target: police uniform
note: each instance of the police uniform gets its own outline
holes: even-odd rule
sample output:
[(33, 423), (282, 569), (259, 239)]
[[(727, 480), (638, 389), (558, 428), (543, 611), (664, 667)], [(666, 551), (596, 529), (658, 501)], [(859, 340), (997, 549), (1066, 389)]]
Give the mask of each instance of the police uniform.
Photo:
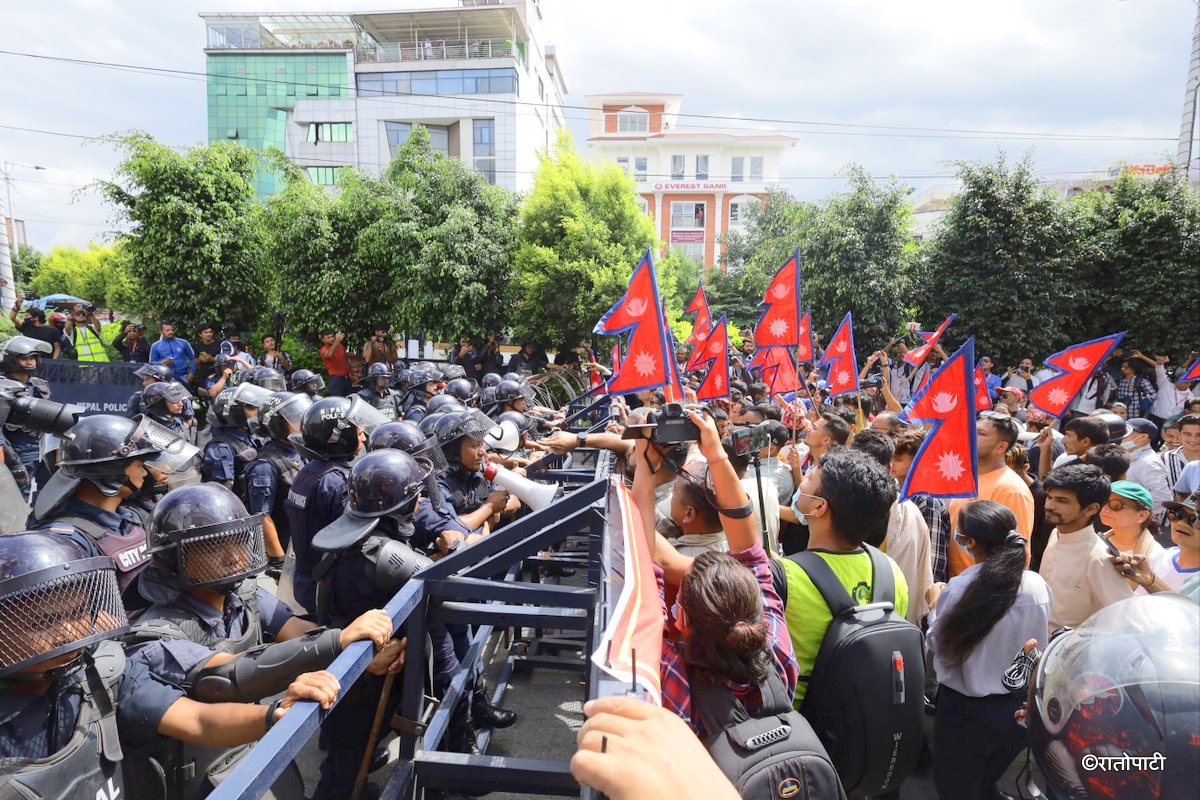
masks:
[[(123, 746), (136, 747), (160, 740), (157, 730), (168, 708), (184, 695), (183, 691), (150, 671), (144, 664), (127, 660), (119, 644), (109, 641), (99, 643), (83, 661), (83, 667), (55, 682), (43, 693), (0, 691), (0, 796), (35, 797), (47, 800), (126, 800), (122, 766)], [(115, 701), (115, 715), (105, 714), (106, 698)], [(36, 762), (55, 756), (52, 763)]]
[[(402, 399), (398, 393), (391, 389), (384, 389), (382, 393), (369, 384), (358, 391), (357, 396), (381, 412), (389, 422), (404, 418), (403, 404)], [(363, 380), (370, 380), (368, 377)]]
[(444, 498), (459, 515), (473, 512), (483, 505), (492, 490), (490, 482), (486, 480), (481, 472), (468, 472), (461, 465), (453, 464), (444, 473), (438, 476), (438, 482)]
[(40, 530), (65, 536), (77, 544), (90, 557), (105, 555), (113, 558), (116, 566), (118, 583), (127, 607), (141, 605), (136, 602), (136, 591), (130, 588), (150, 558), (146, 552), (146, 531), (138, 514), (127, 506), (120, 506), (115, 513), (86, 503), (72, 496), (62, 506), (39, 525)]
[(287, 498), (296, 478), (306, 461), (290, 443), (272, 440), (259, 450), (256, 457), (246, 468), (246, 505), (250, 513), (263, 513), (271, 516), (282, 548), (286, 553), (290, 540), (290, 524), (285, 505)]
[(212, 439), (206, 446), (203, 454), (202, 475), (203, 481), (232, 482), (234, 492), (244, 497), (245, 472), (247, 465), (257, 456), (257, 449), (253, 440), (247, 431), (239, 427), (222, 426), (212, 428)]
[(423, 391), (419, 393), (410, 393), (403, 407), (403, 419), (411, 422), (418, 423), (425, 418), (427, 413), (426, 404), (427, 400), (419, 398), (419, 394), (425, 393)]
[(428, 552), (434, 548), (439, 534), (444, 531), (456, 531), (466, 536), (473, 532), (463, 524), (457, 513), (443, 501), (436, 503), (431, 498), (422, 496), (419, 501), (413, 518), (414, 534), (411, 542), (413, 547)]
[[(127, 401), (125, 409), (125, 416), (132, 418), (140, 414), (147, 414), (143, 401), (143, 392), (139, 391), (132, 394)], [(194, 419), (194, 408), (192, 396), (189, 394), (184, 398), (182, 411), (180, 416), (184, 421)]]
[[(47, 475), (44, 468), (39, 468), (41, 434), (33, 433), (14, 426), (5, 426), (5, 437), (30, 476), (37, 475), (39, 485), (44, 485)], [(33, 376), (25, 382), (28, 398), (52, 399), (48, 383), (44, 379)]]
[(321, 555), (311, 549), (311, 542), (316, 533), (337, 519), (344, 512), (347, 501), (346, 481), (350, 470), (349, 460), (343, 459), (317, 459), (309, 462), (298, 473), (287, 496), (285, 507), (291, 538), (291, 543), (296, 559), (293, 590), (297, 601), (310, 611), (316, 609), (316, 588), (313, 574)]

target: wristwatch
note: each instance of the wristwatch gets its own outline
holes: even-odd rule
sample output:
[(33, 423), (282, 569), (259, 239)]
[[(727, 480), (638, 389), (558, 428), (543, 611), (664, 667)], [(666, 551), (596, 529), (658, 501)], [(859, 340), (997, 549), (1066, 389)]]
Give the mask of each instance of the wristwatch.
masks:
[(577, 434), (577, 447), (587, 447), (587, 432), (581, 432)]

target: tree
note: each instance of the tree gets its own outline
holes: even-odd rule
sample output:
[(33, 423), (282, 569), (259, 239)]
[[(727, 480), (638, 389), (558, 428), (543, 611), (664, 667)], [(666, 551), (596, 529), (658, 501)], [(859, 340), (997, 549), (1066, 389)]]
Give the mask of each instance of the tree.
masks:
[(1073, 258), (1075, 279), (1069, 283), (1069, 302), (1059, 307), (1074, 309), (1072, 341), (1088, 339), (1126, 329), (1130, 331), (1122, 346), (1139, 348), (1151, 355), (1171, 354), (1181, 360), (1200, 340), (1200, 324), (1196, 323), (1200, 297), (1200, 194), (1189, 188), (1182, 170), (1148, 179), (1125, 170), (1109, 192), (1089, 192), (1072, 200), (1070, 210), (1077, 222), (1078, 246)]
[(97, 244), (93, 242), (85, 249), (67, 246), (55, 246), (39, 263), (29, 280), (30, 287), (42, 295), (64, 293), (84, 299), (99, 307), (111, 306), (126, 278), (125, 267), (114, 246)]
[(601, 315), (621, 296), (640, 257), (656, 243), (652, 221), (638, 207), (632, 179), (615, 165), (598, 167), (585, 162), (574, 149), (569, 135), (564, 131), (548, 153), (541, 155), (533, 186), (521, 209), (520, 241), (516, 259), (516, 304), (512, 322), (518, 338), (558, 344), (585, 341)]
[[(513, 260), (517, 244), (516, 221), (518, 208), (515, 196), (506, 189), (489, 184), (484, 174), (433, 150), (425, 127), (416, 125), (387, 168), (386, 178), (410, 199), (412, 214), (408, 221), (416, 227), (416, 247), (404, 268), (396, 309), (396, 322), (410, 330), (422, 330), (431, 336), (452, 340), (463, 336), (483, 337), (504, 330), (511, 317)], [(385, 259), (390, 242), (387, 238), (367, 245)]]
[(40, 265), (42, 255), (40, 251), (28, 245), (19, 245), (14, 256), (11, 260), (14, 282), (18, 284), (24, 284)]
[(1066, 345), (1072, 337), (1071, 283), (1073, 278), (1072, 259), (1077, 231), (1065, 206), (1039, 185), (1027, 159), (1011, 165), (1002, 154), (994, 163), (958, 163), (958, 176), (963, 189), (954, 197), (926, 253), (926, 275), (917, 299), (924, 318), (931, 326), (953, 311), (959, 315), (950, 332), (955, 342), (976, 336), (976, 353), (997, 356), (1000, 363), (1014, 364), (1022, 357), (1040, 358)]
[(261, 256), (260, 206), (252, 185), (262, 154), (228, 141), (192, 147), (180, 152), (154, 141), (148, 134), (138, 133), (123, 138), (120, 145), (125, 155), (112, 180), (98, 183), (103, 195), (134, 228), (122, 237), (130, 279), (136, 284), (141, 311), (156, 319), (173, 322), (186, 330), (205, 320), (246, 331), (267, 312), (274, 287), (273, 277)]

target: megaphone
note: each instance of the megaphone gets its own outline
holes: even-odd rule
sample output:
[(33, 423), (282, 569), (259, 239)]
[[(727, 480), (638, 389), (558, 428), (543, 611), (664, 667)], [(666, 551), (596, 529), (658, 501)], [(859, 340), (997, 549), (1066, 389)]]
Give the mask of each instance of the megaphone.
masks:
[(497, 426), (485, 434), (484, 441), (488, 448), (495, 451), (512, 452), (519, 448), (521, 435), (515, 423), (510, 420), (501, 420)]
[(484, 477), (496, 486), (509, 492), (535, 511), (542, 510), (553, 501), (560, 488), (559, 484), (545, 484), (536, 482), (521, 476), (514, 472), (496, 464), (488, 463), (483, 468)]

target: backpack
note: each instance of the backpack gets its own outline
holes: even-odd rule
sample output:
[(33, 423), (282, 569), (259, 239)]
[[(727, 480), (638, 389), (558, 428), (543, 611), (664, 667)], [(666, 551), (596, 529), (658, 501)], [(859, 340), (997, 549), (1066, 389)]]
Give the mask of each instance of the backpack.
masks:
[(793, 708), (785, 686), (777, 673), (772, 670), (766, 682), (759, 685), (764, 705), (756, 716), (751, 716), (731, 690), (702, 679), (693, 679), (691, 686), (693, 711), (708, 732), (703, 742), (711, 757), (745, 800), (792, 800), (844, 798), (839, 776), (824, 748), (808, 722)]
[(831, 611), (833, 617), (820, 646), (800, 711), (813, 727), (835, 765), (848, 796), (881, 795), (898, 788), (901, 781), (915, 771), (922, 751), (925, 683), (924, 636), (921, 630), (895, 611), (895, 582), (890, 560), (876, 548), (864, 544), (872, 565), (872, 603), (858, 607), (831, 568), (815, 552), (805, 551), (789, 557), (803, 569)]

